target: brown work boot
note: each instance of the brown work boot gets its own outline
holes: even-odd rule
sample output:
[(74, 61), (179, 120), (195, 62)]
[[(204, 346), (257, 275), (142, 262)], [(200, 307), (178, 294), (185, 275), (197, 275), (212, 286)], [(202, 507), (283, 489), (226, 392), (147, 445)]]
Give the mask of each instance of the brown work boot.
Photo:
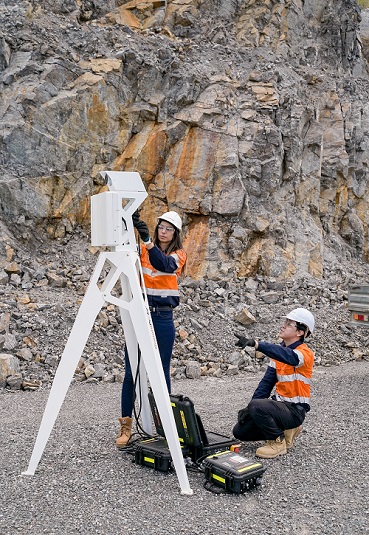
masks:
[(274, 458), (280, 455), (283, 455), (287, 453), (286, 444), (286, 440), (279, 437), (275, 440), (267, 440), (266, 445), (257, 449), (255, 453), (257, 457), (266, 458)]
[(122, 417), (124, 418), (119, 418), (120, 426), (121, 424), (120, 434), (118, 438), (116, 440), (116, 446), (120, 449), (124, 448), (127, 444), (131, 436), (132, 432), (132, 418), (128, 417)]
[(287, 450), (291, 449), (294, 445), (294, 440), (299, 436), (302, 431), (302, 425), (301, 425), (296, 428), (287, 430), (284, 431), (284, 432)]

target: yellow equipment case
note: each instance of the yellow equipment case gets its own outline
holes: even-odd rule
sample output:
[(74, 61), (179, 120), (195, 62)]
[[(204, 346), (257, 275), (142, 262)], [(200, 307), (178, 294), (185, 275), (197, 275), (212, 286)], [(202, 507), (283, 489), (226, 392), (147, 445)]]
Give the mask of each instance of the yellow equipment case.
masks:
[(236, 453), (229, 450), (216, 453), (207, 457), (202, 464), (205, 470), (205, 479), (210, 482), (230, 492), (241, 494), (257, 486), (261, 483), (261, 479), (266, 469), (261, 462), (248, 459)]
[[(166, 440), (161, 437), (155, 437), (139, 442), (135, 447), (135, 458), (134, 462), (137, 464), (149, 467), (162, 472), (166, 472), (172, 470), (173, 466), (169, 447)], [(181, 446), (184, 457), (188, 455), (188, 449), (182, 446)]]
[[(188, 448), (192, 460), (196, 462), (212, 453), (223, 450), (227, 450), (232, 447), (239, 447), (239, 442), (229, 437), (213, 432), (207, 432), (202, 423), (200, 416), (196, 414), (193, 402), (188, 397), (181, 395), (175, 395), (171, 394), (170, 398), (180, 443)], [(165, 437), (163, 428), (153, 394), (149, 391), (149, 400), (156, 430), (159, 436)]]

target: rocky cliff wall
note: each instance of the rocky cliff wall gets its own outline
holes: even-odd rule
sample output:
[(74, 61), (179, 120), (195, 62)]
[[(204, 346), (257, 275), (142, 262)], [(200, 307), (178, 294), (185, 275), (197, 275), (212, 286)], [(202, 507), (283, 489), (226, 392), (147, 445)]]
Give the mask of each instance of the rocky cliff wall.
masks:
[(185, 245), (189, 253), (188, 274), (194, 278), (263, 275), (281, 280), (303, 273), (322, 278), (326, 262), (338, 261), (343, 257), (368, 259), (368, 144), (369, 118), (366, 40), (360, 36), (361, 15), (355, 0), (242, 0), (130, 1), (115, 0), (20, 1), (8, 0), (0, 5), (0, 158), (2, 169), (0, 180), (0, 208), (2, 220), (26, 243), (46, 228), (50, 238), (65, 239), (77, 225), (89, 226), (89, 196), (102, 190), (101, 169), (139, 171), (150, 194), (141, 212), (151, 226), (162, 211), (176, 209), (184, 218)]

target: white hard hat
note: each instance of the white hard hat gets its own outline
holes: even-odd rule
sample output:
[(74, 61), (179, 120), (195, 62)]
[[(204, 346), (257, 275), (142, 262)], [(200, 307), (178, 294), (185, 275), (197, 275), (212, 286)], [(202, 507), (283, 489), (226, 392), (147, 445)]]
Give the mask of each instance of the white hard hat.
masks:
[(290, 319), (303, 324), (303, 325), (307, 326), (310, 332), (313, 333), (315, 322), (314, 316), (311, 312), (304, 308), (297, 308), (288, 313), (285, 317), (288, 319)]
[(182, 228), (182, 221), (180, 216), (174, 211), (168, 211), (170, 212), (166, 212), (161, 216), (157, 219), (166, 221), (170, 223), (180, 231)]

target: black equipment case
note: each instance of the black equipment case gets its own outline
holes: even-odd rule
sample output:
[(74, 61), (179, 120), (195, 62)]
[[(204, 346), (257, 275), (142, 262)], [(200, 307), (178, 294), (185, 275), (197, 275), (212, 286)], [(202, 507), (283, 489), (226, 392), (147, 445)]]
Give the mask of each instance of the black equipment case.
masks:
[[(155, 437), (139, 442), (135, 447), (135, 458), (134, 462), (137, 464), (149, 467), (162, 472), (166, 472), (173, 469), (172, 461), (169, 447), (166, 440), (161, 437)], [(188, 456), (188, 448), (181, 446), (183, 455)]]
[[(239, 447), (239, 442), (226, 436), (212, 432), (206, 432), (203, 425), (200, 417), (196, 414), (193, 403), (189, 398), (182, 395), (175, 395), (171, 394), (170, 399), (179, 438), (181, 445), (187, 446), (189, 450), (191, 458), (195, 462), (202, 458), (206, 457), (210, 454), (219, 451), (228, 450), (232, 447)], [(149, 391), (149, 400), (154, 421), (157, 433), (164, 438), (165, 435), (153, 394)]]
[(228, 491), (239, 494), (247, 491), (260, 484), (262, 476), (266, 469), (261, 462), (248, 459), (230, 450), (216, 453), (207, 457), (202, 464), (205, 470), (205, 476), (206, 480)]

